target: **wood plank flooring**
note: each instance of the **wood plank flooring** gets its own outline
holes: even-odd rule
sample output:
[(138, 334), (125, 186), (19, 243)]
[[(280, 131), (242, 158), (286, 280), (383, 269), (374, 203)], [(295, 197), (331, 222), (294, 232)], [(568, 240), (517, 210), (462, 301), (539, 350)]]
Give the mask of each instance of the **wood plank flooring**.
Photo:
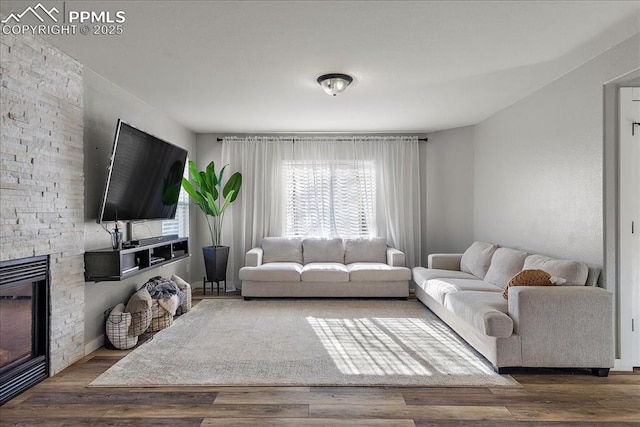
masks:
[[(88, 384), (129, 352), (100, 349), (84, 358), (54, 377), (48, 379), (0, 407), (0, 426), (125, 426), (134, 425), (157, 426), (311, 426), (369, 426), (373, 427), (484, 426), (508, 427), (515, 426), (640, 426), (640, 369), (628, 374), (612, 372), (608, 378), (596, 378), (587, 371), (548, 370), (524, 370), (511, 374), (523, 388), (473, 387), (469, 388), (327, 387), (176, 387), (150, 388), (87, 388)], [(194, 292), (194, 303), (203, 298), (201, 292)], [(228, 294), (221, 297), (239, 297)]]

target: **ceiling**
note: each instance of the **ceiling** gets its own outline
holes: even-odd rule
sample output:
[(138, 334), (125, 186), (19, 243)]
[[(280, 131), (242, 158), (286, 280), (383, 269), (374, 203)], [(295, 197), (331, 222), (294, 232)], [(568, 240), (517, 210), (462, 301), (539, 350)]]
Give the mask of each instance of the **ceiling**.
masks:
[[(222, 1), (65, 1), (65, 10), (124, 11), (123, 35), (47, 36), (47, 40), (101, 75), (160, 110), (195, 132), (239, 133), (282, 132), (314, 132), (421, 133), (474, 124), (539, 89), (602, 52), (640, 31), (640, 2), (634, 1), (370, 1)], [(315, 80), (319, 75), (333, 71), (352, 75), (355, 81), (341, 96), (333, 97), (326, 95)], [(35, 1), (3, 1), (0, 11), (5, 15), (24, 9)], [(42, 1), (44, 5), (62, 2)]]

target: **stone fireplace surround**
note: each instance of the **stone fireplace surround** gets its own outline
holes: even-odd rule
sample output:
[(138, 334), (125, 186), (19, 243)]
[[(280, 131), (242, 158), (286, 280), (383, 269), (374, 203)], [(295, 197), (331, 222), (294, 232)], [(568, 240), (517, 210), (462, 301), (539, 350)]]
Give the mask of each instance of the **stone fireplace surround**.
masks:
[(50, 255), (50, 375), (54, 375), (84, 356), (84, 220), (83, 87), (82, 66), (78, 62), (38, 38), (25, 35), (3, 35), (0, 44), (1, 89), (0, 198), (0, 259), (4, 261), (43, 255)]

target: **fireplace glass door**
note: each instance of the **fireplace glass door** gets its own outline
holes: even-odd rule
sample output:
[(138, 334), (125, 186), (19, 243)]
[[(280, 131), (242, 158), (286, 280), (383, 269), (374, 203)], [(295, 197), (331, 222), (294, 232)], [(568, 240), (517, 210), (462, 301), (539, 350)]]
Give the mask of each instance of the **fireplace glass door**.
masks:
[(0, 261), (0, 405), (25, 390), (48, 377), (49, 365), (49, 259), (47, 255), (31, 258), (7, 261)]
[(34, 351), (33, 339), (34, 331), (33, 295), (34, 283), (5, 286), (0, 288), (0, 334), (0, 372), (4, 372), (14, 366), (32, 358)]

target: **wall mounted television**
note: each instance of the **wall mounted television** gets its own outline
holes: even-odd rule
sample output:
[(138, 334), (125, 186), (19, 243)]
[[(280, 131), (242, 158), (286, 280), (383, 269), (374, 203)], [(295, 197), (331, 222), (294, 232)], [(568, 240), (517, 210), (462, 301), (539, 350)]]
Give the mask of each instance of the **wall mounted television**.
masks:
[(187, 154), (186, 150), (140, 130), (118, 119), (109, 169), (97, 221), (99, 223), (111, 221), (127, 221), (173, 219), (175, 216)]

